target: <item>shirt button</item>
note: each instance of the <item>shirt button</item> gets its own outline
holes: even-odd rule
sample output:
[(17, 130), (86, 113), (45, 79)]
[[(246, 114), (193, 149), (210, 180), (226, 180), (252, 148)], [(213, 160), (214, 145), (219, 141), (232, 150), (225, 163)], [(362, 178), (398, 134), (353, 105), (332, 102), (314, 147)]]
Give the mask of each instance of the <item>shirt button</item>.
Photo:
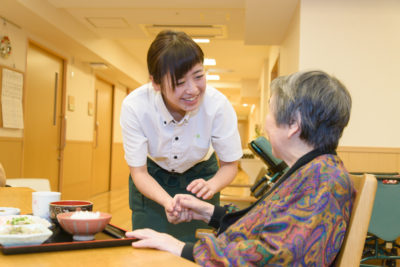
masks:
[(167, 123), (166, 121), (163, 122), (165, 126)]
[(178, 139), (179, 141), (179, 137), (175, 137), (176, 142)]
[(175, 159), (179, 158), (175, 155), (174, 158)]

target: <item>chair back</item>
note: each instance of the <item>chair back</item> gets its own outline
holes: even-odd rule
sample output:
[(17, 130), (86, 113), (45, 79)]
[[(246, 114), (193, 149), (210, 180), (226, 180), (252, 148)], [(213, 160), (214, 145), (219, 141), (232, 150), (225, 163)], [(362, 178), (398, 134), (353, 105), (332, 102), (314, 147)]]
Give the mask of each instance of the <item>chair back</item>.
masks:
[(6, 181), (7, 185), (11, 186), (12, 187), (27, 187), (32, 189), (36, 191), (51, 191), (49, 180), (44, 178), (8, 178)]
[(374, 175), (368, 174), (362, 175), (349, 175), (357, 192), (353, 206), (350, 219), (340, 252), (336, 260), (336, 266), (344, 267), (353, 266), (359, 266), (368, 230), (369, 222), (371, 217), (377, 186), (377, 181)]
[(393, 242), (400, 237), (400, 230), (399, 226), (400, 212), (399, 206), (400, 200), (400, 183), (395, 184), (391, 183), (385, 184), (384, 181), (386, 179), (400, 179), (397, 177), (382, 177), (382, 178), (377, 175), (378, 185), (374, 205), (368, 230), (368, 233), (377, 237), (382, 240), (386, 241)]
[(280, 159), (277, 158), (273, 156), (272, 151), (272, 147), (270, 143), (264, 136), (261, 136), (256, 139), (252, 141), (248, 144), (249, 149), (258, 156), (259, 156), (262, 161), (267, 165), (269, 170), (271, 174), (280, 173), (284, 172), (288, 167), (286, 163)]

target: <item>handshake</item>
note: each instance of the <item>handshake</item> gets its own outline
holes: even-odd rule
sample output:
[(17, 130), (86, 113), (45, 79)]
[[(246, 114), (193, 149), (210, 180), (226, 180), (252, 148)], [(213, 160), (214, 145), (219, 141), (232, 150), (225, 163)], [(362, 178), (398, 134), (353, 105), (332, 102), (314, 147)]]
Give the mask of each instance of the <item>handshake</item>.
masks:
[(207, 202), (201, 200), (192, 195), (186, 194), (178, 194), (174, 196), (169, 204), (165, 206), (165, 210), (167, 218), (170, 223), (177, 224), (183, 222), (189, 222), (193, 220), (202, 220), (208, 224), (214, 211), (214, 205)]

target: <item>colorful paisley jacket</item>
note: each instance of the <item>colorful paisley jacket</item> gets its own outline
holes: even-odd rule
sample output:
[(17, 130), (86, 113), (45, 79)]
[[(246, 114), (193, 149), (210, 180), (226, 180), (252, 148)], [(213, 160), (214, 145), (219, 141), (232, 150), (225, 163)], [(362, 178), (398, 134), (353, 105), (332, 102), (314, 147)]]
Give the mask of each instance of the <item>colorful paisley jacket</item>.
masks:
[(231, 208), (217, 206), (209, 224), (219, 229), (217, 235), (207, 234), (194, 244), (186, 243), (181, 256), (193, 260), (203, 266), (328, 266), (332, 264), (340, 249), (347, 228), (355, 194), (354, 188), (347, 172), (342, 162), (335, 152), (329, 154), (315, 150), (302, 157), (282, 176), (274, 187), (261, 199), (245, 210), (231, 212)]

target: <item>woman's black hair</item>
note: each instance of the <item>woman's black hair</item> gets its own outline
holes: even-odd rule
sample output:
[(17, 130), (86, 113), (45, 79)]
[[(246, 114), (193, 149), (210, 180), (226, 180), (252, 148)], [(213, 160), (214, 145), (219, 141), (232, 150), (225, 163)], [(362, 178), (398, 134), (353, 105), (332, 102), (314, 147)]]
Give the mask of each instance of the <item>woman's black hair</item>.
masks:
[(147, 59), (148, 70), (155, 83), (160, 85), (163, 90), (164, 87), (163, 80), (165, 76), (172, 87), (174, 91), (178, 80), (182, 78), (192, 67), (199, 63), (203, 63), (204, 57), (203, 51), (201, 49), (186, 33), (169, 30), (164, 30), (158, 34), (148, 50)]

